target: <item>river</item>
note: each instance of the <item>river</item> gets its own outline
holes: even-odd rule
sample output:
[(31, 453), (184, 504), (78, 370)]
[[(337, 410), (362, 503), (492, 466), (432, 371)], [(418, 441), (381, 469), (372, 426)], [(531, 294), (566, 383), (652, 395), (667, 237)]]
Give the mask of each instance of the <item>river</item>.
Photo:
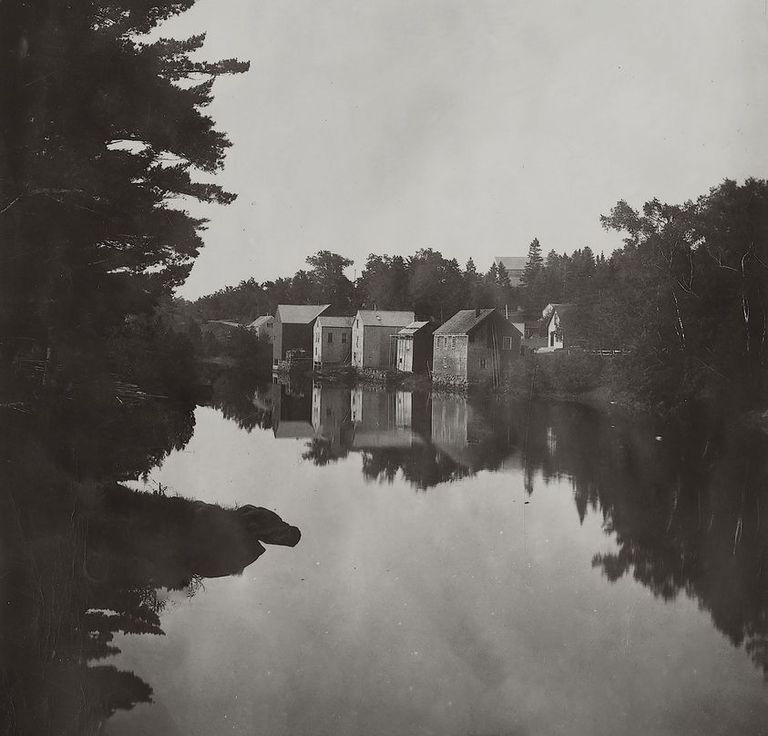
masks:
[(321, 386), (266, 385), (238, 406), (197, 407), (193, 436), (132, 487), (229, 506), (254, 505), (271, 509), (302, 531), (297, 547), (274, 547), (238, 575), (201, 580), (194, 590), (161, 591), (163, 636), (119, 634), (111, 663), (151, 684), (153, 702), (118, 711), (107, 721), (106, 734), (263, 734), (271, 736), (389, 736), (411, 734), (450, 736), (520, 736), (530, 734), (759, 734), (768, 729), (768, 592), (766, 563), (766, 458), (764, 438), (694, 427), (687, 433), (574, 405)]

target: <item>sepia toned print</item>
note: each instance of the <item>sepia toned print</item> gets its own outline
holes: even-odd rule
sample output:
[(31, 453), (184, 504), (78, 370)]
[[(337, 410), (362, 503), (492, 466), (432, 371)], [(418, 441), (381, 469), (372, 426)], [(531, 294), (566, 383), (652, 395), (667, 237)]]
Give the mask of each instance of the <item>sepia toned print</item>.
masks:
[(6, 0), (0, 14), (0, 733), (23, 736), (253, 734), (276, 736), (748, 735), (765, 733), (768, 721), (768, 137), (768, 15), (764, 2), (532, 3), (493, 1), (121, 0), (101, 4)]

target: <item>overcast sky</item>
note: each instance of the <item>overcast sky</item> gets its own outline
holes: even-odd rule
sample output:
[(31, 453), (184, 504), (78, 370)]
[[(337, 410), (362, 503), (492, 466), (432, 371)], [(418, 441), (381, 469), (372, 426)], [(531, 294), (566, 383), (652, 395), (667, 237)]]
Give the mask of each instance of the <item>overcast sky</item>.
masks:
[(206, 58), (238, 57), (252, 61), (249, 74), (218, 80), (210, 113), (234, 143), (218, 181), (240, 196), (230, 207), (207, 206), (206, 246), (181, 294), (190, 299), (252, 276), (260, 281), (296, 272), (308, 255), (325, 248), (354, 259), (358, 274), (369, 252), (407, 255), (428, 246), (464, 263), (472, 255), (479, 270), (487, 270), (494, 255), (525, 255), (531, 238), (538, 235), (544, 250), (571, 251), (585, 245), (607, 253), (620, 244), (620, 235), (603, 233), (598, 220), (620, 197), (637, 206), (655, 196), (672, 203), (694, 198), (723, 179), (768, 176), (768, 0), (573, 0), (560, 2), (505, 0), (199, 0), (193, 10), (163, 27), (163, 35), (181, 36), (207, 31)]

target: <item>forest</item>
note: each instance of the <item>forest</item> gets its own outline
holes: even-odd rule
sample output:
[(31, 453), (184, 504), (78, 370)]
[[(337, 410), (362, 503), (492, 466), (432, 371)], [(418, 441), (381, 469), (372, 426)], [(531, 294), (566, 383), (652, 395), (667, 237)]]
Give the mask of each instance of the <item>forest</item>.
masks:
[(623, 386), (648, 405), (671, 404), (690, 398), (750, 405), (765, 401), (768, 384), (768, 181), (750, 179), (741, 184), (728, 179), (695, 200), (672, 206), (653, 199), (636, 210), (623, 200), (600, 219), (605, 229), (622, 234), (624, 243), (609, 256), (594, 253), (588, 245), (563, 256), (551, 249), (546, 255), (537, 237), (529, 245), (526, 265), (520, 285), (513, 286), (503, 265), (492, 264), (487, 273), (480, 273), (471, 257), (464, 266), (432, 249), (420, 249), (411, 257), (370, 254), (355, 282), (345, 276), (353, 262), (339, 254), (321, 251), (307, 258), (307, 266), (292, 277), (260, 282), (254, 277), (188, 304), (178, 299), (173, 308), (190, 320), (233, 319), (246, 324), (258, 315), (272, 313), (278, 303), (330, 303), (341, 313), (353, 313), (357, 308), (406, 309), (441, 323), (461, 308), (496, 307), (505, 312), (524, 311), (527, 320), (537, 320), (547, 303), (576, 303), (575, 342), (587, 347), (621, 351), (625, 356), (616, 375)]

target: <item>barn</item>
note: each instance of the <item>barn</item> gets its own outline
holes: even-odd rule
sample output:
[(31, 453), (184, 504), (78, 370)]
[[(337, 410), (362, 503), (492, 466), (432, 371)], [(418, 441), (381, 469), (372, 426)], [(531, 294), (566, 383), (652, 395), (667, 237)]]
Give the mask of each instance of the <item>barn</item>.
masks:
[(313, 332), (313, 360), (315, 368), (331, 366), (349, 365), (351, 361), (352, 329), (353, 316), (331, 316), (321, 315), (316, 319)]
[(395, 337), (400, 330), (414, 321), (414, 313), (410, 311), (394, 311), (358, 310), (352, 328), (352, 363), (356, 368), (387, 369), (394, 368), (396, 353)]
[(460, 311), (434, 331), (433, 379), (438, 383), (455, 384), (465, 384), (481, 382), (499, 383), (519, 356), (522, 336), (517, 328), (495, 309), (471, 309)]
[(328, 309), (331, 305), (296, 305), (282, 304), (277, 307), (274, 320), (273, 341), (273, 368), (278, 368), (281, 362), (285, 361), (287, 350), (304, 350), (309, 358), (312, 351), (313, 332), (316, 318)]

